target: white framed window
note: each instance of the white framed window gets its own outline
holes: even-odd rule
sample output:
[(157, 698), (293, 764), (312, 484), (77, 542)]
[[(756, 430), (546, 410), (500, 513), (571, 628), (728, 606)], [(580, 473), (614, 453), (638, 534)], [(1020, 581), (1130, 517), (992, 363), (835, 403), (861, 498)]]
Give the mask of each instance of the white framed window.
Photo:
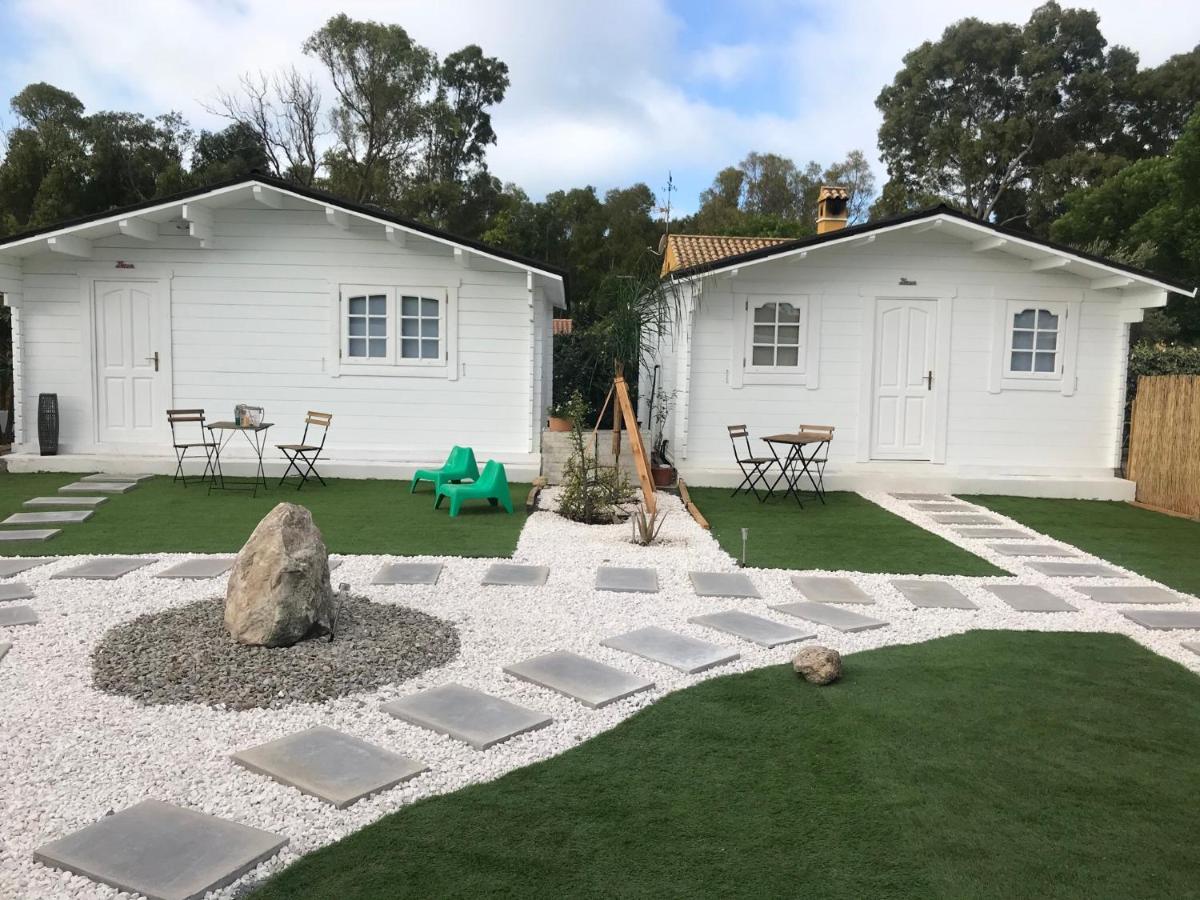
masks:
[(450, 369), (457, 364), (454, 343), (457, 290), (440, 287), (421, 288), (398, 286), (349, 284), (341, 283), (334, 292), (338, 339), (336, 375), (348, 370), (354, 374), (443, 376), (454, 380), (457, 374)]
[(734, 294), (734, 306), (729, 384), (735, 388), (753, 384), (776, 385), (804, 385), (814, 389), (818, 386), (817, 373), (819, 366), (819, 336), (821, 324), (821, 297), (764, 291), (763, 293)]
[(988, 388), (991, 393), (1013, 390), (1020, 391), (1057, 391), (1067, 396), (1073, 395), (1076, 389), (1078, 325), (1082, 304), (1070, 295), (1074, 292), (1058, 291), (1054, 299), (1018, 299), (996, 300), (993, 323), (993, 354)]
[(1009, 332), (1006, 377), (1060, 378), (1062, 371), (1061, 341), (1066, 311), (1060, 304), (1036, 304), (1022, 308), (1023, 304), (1009, 303)]
[(800, 342), (804, 328), (804, 305), (798, 301), (776, 300), (757, 300), (748, 307), (750, 319), (747, 336), (748, 343), (746, 365), (750, 370), (775, 370), (797, 372), (804, 371), (804, 348)]

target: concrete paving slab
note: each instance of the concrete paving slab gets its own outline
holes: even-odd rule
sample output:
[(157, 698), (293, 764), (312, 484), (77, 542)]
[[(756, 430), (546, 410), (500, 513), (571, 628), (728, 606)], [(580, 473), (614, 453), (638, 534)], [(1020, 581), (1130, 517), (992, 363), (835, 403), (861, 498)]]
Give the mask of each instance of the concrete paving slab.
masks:
[(55, 510), (53, 511), (23, 512), (10, 515), (5, 519), (0, 521), (0, 525), (34, 525), (75, 524), (85, 522), (94, 515), (94, 510)]
[(1020, 529), (1004, 527), (983, 527), (962, 526), (951, 529), (964, 538), (985, 540), (1022, 539), (1027, 540), (1036, 537), (1033, 533)]
[(238, 765), (327, 802), (339, 809), (344, 809), (363, 798), (388, 789), (427, 770), (423, 762), (404, 756), (325, 726), (317, 726), (232, 754), (231, 758)]
[(84, 482), (80, 481), (69, 484), (59, 488), (59, 494), (121, 494), (129, 492), (137, 487), (137, 482)]
[(414, 563), (393, 563), (385, 564), (375, 575), (372, 580), (372, 584), (381, 585), (416, 584), (435, 585), (438, 580), (443, 569), (443, 564), (439, 562), (416, 562)]
[(601, 640), (602, 645), (660, 663), (688, 674), (694, 674), (738, 659), (740, 654), (723, 647), (655, 626), (648, 626)]
[(1111, 604), (1170, 604), (1183, 602), (1183, 598), (1173, 592), (1157, 586), (1073, 586), (1073, 589), (1086, 595), (1094, 601)]
[(1075, 612), (1077, 608), (1058, 596), (1038, 586), (1014, 584), (984, 585), (985, 589), (994, 594), (1010, 607), (1020, 612)]
[(232, 556), (216, 556), (212, 557), (200, 557), (182, 561), (155, 574), (154, 578), (175, 579), (204, 579), (217, 577), (223, 575), (231, 569), (236, 558)]
[(22, 505), (29, 508), (89, 507), (93, 508), (101, 505), (111, 499), (106, 496), (97, 496), (69, 495), (65, 496), (36, 497), (25, 501)]
[(46, 541), (61, 533), (61, 529), (24, 529), (20, 530), (0, 531), (0, 543), (15, 542), (37, 542)]
[(12, 583), (0, 584), (0, 602), (5, 602), (31, 598), (35, 595), (32, 590), (27, 584), (19, 582)]
[(597, 569), (595, 589), (618, 592), (657, 593), (660, 589), (657, 573), (655, 569), (601, 566)]
[(639, 692), (653, 688), (654, 683), (622, 670), (568, 651), (556, 651), (503, 667), (503, 671), (518, 678), (552, 690), (576, 700), (591, 708), (600, 708)]
[(793, 585), (808, 601), (841, 604), (873, 604), (875, 601), (848, 578), (827, 576), (803, 576), (795, 575), (790, 579)]
[(991, 543), (986, 546), (991, 550), (1006, 556), (1019, 557), (1070, 557), (1077, 556), (1077, 552), (1069, 548), (1051, 544), (1039, 543), (1015, 543), (1001, 544)]
[(933, 581), (913, 579), (897, 579), (890, 582), (915, 606), (925, 608), (938, 608), (975, 610), (979, 607), (971, 601), (950, 583), (943, 581)]
[[(1184, 648), (1196, 654), (1200, 655), (1200, 641), (1185, 641), (1180, 643)], [(2, 656), (1, 652), (0, 656)]]
[(82, 477), (79, 481), (90, 483), (136, 483), (155, 477), (151, 474), (121, 474), (97, 473)]
[(1190, 610), (1121, 610), (1122, 614), (1130, 620), (1149, 629), (1158, 630), (1200, 630), (1200, 611)]
[(340, 557), (328, 557), (327, 561), (329, 569), (331, 573), (342, 565), (343, 561)]
[(689, 618), (689, 622), (717, 630), (769, 648), (813, 638), (817, 635), (788, 625), (737, 610), (729, 610), (722, 612), (712, 613)]
[(486, 572), (481, 584), (485, 585), (540, 586), (546, 583), (549, 573), (549, 567), (540, 566), (498, 563), (490, 566)]
[(459, 684), (452, 683), (430, 689), (383, 704), (382, 710), (409, 723), (432, 730), (464, 742), (478, 750), (483, 750), (513, 737), (551, 724), (552, 718), (539, 712)]
[(971, 505), (958, 502), (914, 502), (909, 505), (915, 510), (924, 512), (945, 513), (969, 513), (980, 514), (978, 508)]
[(73, 873), (126, 892), (136, 892), (154, 900), (194, 900), (233, 881), (279, 851), (289, 841), (282, 836), (156, 800), (146, 800), (35, 850), (35, 861)]
[(1002, 524), (1000, 520), (988, 515), (973, 513), (949, 513), (945, 514), (932, 514), (931, 518), (939, 524), (956, 525), (998, 525)]
[(906, 501), (928, 501), (957, 502), (958, 499), (948, 494), (940, 493), (923, 493), (899, 492), (890, 494), (894, 498)]
[(26, 605), (16, 605), (12, 606), (0, 606), (0, 627), (28, 625), (36, 624), (39, 620), (34, 610)]
[(1027, 563), (1028, 567), (1051, 577), (1091, 577), (1126, 578), (1125, 574), (1110, 567), (1095, 563), (1084, 562), (1080, 563), (1049, 561), (1043, 562), (1036, 561)]
[(58, 557), (15, 557), (0, 559), (0, 578), (10, 577), (40, 566), (57, 561)]
[(703, 596), (761, 598), (760, 594), (750, 578), (742, 573), (693, 572), (688, 573), (696, 595)]
[(866, 631), (887, 626), (887, 622), (873, 618), (829, 604), (800, 601), (772, 606), (771, 608), (805, 620), (832, 627), (846, 633)]
[(0, 661), (7, 655), (7, 653), (11, 648), (12, 644), (9, 642), (0, 642)]
[(112, 580), (148, 565), (159, 562), (154, 558), (118, 557), (97, 557), (83, 563), (54, 574), (50, 579), (83, 579)]

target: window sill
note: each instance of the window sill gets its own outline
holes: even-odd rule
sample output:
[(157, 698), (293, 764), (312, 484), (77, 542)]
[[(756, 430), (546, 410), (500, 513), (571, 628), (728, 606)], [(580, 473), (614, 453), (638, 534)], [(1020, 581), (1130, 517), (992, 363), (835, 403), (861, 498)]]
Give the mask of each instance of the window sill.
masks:
[(1001, 377), (999, 391), (1034, 391), (1063, 392), (1065, 381), (1061, 376), (1052, 378), (1024, 378), (1005, 375)]
[(385, 364), (349, 363), (342, 361), (335, 372), (331, 373), (333, 377), (361, 376), (415, 378), (449, 378), (449, 366), (444, 363), (433, 365), (409, 364)]
[(742, 385), (805, 385), (808, 380), (807, 374), (802, 372), (791, 372), (752, 370), (747, 369), (742, 371)]

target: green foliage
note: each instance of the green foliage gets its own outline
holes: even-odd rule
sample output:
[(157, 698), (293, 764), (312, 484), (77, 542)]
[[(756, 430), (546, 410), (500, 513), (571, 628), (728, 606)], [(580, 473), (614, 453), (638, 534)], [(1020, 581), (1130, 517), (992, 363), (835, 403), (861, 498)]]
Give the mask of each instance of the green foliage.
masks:
[(1192, 346), (1176, 344), (1156, 344), (1149, 341), (1141, 341), (1134, 346), (1130, 354), (1129, 367), (1130, 378), (1134, 380), (1141, 376), (1168, 375), (1200, 375), (1200, 346)]
[(589, 410), (588, 403), (579, 391), (575, 391), (562, 409), (571, 424), (570, 440), (572, 452), (564, 468), (558, 512), (568, 519), (588, 524), (612, 523), (616, 521), (617, 505), (630, 494), (628, 480), (618, 468), (600, 465), (596, 456), (587, 446), (588, 436), (585, 432)]

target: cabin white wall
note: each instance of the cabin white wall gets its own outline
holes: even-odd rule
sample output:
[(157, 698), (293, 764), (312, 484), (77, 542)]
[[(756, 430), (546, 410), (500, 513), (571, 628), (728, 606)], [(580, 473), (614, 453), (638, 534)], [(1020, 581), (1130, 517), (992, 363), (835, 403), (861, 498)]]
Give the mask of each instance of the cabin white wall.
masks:
[[(298, 440), (309, 408), (334, 414), (327, 450), (331, 461), (440, 461), (453, 443), (472, 444), (481, 458), (536, 459), (530, 417), (544, 387), (534, 325), (549, 314), (546, 299), (533, 300), (525, 272), (473, 256), (468, 267), (457, 264), (449, 247), (411, 236), (403, 249), (385, 240), (382, 227), (352, 219), (348, 231), (331, 227), (320, 209), (241, 206), (215, 209), (215, 244), (205, 249), (166, 223), (154, 244), (120, 236), (95, 240), (91, 261), (44, 254), (24, 260), (23, 334), (25, 345), (24, 397), (27, 409), (39, 392), (56, 391), (60, 400), (62, 453), (98, 451), (90, 380), (91, 352), (85, 303), (87, 279), (96, 271), (113, 280), (162, 272), (170, 274), (172, 338), (173, 407), (205, 407), (211, 419), (228, 418), (238, 401), (262, 406), (273, 423), (272, 443)], [(458, 378), (355, 374), (345, 365), (336, 377), (333, 333), (340, 328), (331, 294), (339, 283), (458, 289)], [(114, 270), (117, 259), (134, 264), (133, 270)], [(35, 430), (26, 430), (27, 445), (36, 441)], [(167, 445), (152, 450), (170, 454)]]
[[(860, 387), (872, 350), (863, 346), (866, 299), (888, 293), (904, 278), (918, 282), (910, 291), (913, 297), (938, 296), (946, 289), (953, 293), (949, 372), (934, 375), (949, 378), (945, 464), (919, 464), (930, 472), (1103, 477), (1112, 473), (1125, 363), (1120, 291), (1087, 291), (1088, 281), (1067, 274), (1030, 272), (1028, 262), (997, 252), (974, 253), (966, 242), (929, 235), (889, 235), (855, 249), (832, 248), (812, 252), (803, 260), (777, 260), (742, 269), (738, 276), (712, 275), (701, 282), (690, 346), (690, 380), (687, 409), (676, 414), (677, 449), (687, 448), (679, 467), (697, 483), (725, 480), (735, 469), (726, 426), (745, 423), (755, 437), (795, 430), (799, 422), (836, 426), (828, 472), (852, 473), (865, 467), (858, 453), (861, 412)], [(1078, 291), (1083, 298), (1078, 338), (1077, 389), (1070, 397), (1056, 391), (1007, 390), (989, 393), (995, 303), (1064, 289)], [(731, 370), (742, 354), (734, 351), (734, 293), (774, 290), (821, 297), (818, 387), (748, 384), (732, 387)]]

